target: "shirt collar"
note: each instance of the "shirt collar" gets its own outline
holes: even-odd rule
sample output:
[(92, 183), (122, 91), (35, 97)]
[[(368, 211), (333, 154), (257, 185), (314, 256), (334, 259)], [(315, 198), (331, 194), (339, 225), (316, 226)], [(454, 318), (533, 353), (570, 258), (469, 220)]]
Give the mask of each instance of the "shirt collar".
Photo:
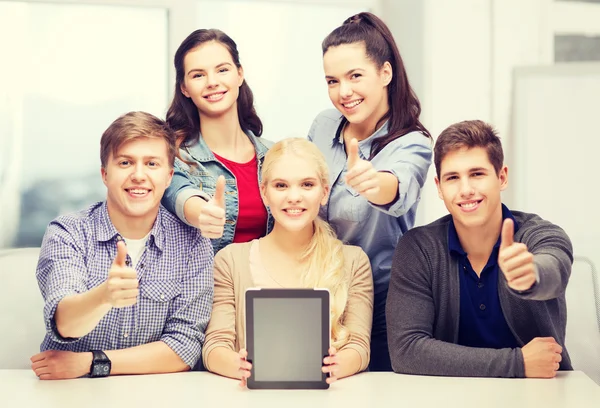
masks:
[[(456, 254), (462, 256), (466, 256), (467, 254), (462, 247), (452, 218), (451, 217), (448, 227), (448, 249), (450, 254)], [(514, 224), (514, 232), (516, 233), (519, 227), (517, 222), (512, 213), (503, 203), (502, 205), (502, 219), (511, 218)], [(494, 245), (494, 249), (498, 248), (500, 244), (501, 238), (501, 234)]]
[[(96, 219), (95, 226), (98, 232), (98, 242), (105, 242), (121, 240), (122, 237), (113, 224), (109, 217), (106, 200), (101, 205), (99, 216), (100, 217)], [(148, 241), (148, 245), (154, 244), (159, 250), (163, 250), (165, 242), (165, 235), (163, 225), (163, 220), (165, 216), (166, 209), (160, 204), (157, 217), (149, 234)]]
[[(359, 150), (363, 158), (368, 159), (371, 155), (372, 145), (375, 140), (384, 136), (387, 136), (388, 132), (388, 126), (389, 120), (386, 120), (383, 125), (367, 138), (359, 142)], [(349, 121), (342, 115), (340, 115), (340, 119), (338, 121), (338, 125), (337, 130), (332, 141), (332, 146), (338, 145), (342, 147), (344, 146), (344, 142), (342, 132), (345, 126)]]

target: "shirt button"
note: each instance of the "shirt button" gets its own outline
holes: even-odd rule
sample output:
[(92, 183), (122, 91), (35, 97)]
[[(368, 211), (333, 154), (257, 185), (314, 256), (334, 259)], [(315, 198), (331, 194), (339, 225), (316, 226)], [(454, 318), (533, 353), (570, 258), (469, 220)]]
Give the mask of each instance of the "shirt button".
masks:
[(487, 308), (486, 307), (484, 304), (480, 304), (479, 308), (481, 308), (479, 309), (483, 311)]
[(143, 263), (139, 265), (141, 267), (139, 268), (144, 268), (145, 265)]
[(481, 288), (485, 285), (481, 282), (478, 282), (477, 287), (479, 288)]
[(130, 335), (128, 333), (124, 333), (123, 336), (125, 338), (126, 338)]
[(161, 294), (160, 297), (161, 300), (164, 300), (165, 298), (164, 294)]

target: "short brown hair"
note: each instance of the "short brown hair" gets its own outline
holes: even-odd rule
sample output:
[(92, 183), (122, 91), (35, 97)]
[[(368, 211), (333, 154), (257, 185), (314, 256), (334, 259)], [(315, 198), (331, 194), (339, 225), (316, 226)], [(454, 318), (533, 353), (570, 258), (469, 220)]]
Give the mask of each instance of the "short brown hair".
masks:
[(504, 158), (503, 151), (500, 139), (492, 126), (480, 120), (469, 120), (460, 122), (452, 125), (445, 129), (438, 137), (434, 149), (434, 162), (438, 179), (440, 178), (442, 160), (448, 153), (465, 147), (470, 149), (476, 147), (484, 148), (487, 152), (489, 160), (498, 176), (504, 162)]
[(102, 168), (105, 168), (110, 154), (117, 154), (119, 148), (125, 143), (141, 138), (159, 138), (164, 139), (167, 145), (167, 153), (170, 166), (173, 167), (177, 151), (176, 143), (174, 134), (168, 126), (166, 122), (146, 112), (137, 111), (135, 112), (129, 112), (119, 117), (106, 129), (101, 138), (101, 144), (100, 155)]

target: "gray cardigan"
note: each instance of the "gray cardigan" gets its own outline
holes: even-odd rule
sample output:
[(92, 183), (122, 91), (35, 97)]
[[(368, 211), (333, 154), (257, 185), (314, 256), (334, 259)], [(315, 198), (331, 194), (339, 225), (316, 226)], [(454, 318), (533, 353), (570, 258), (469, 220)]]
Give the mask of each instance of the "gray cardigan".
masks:
[[(458, 265), (457, 260), (450, 256), (448, 248), (448, 225), (452, 217), (448, 215), (430, 224), (410, 230), (399, 241), (393, 259), (386, 310), (389, 349), (393, 370), (398, 373), (430, 375), (492, 377), (525, 377), (521, 348), (507, 349), (474, 348), (458, 345), (460, 303)], [(498, 289), (501, 307), (509, 327), (521, 347), (536, 337), (553, 337), (563, 348), (560, 370), (572, 370), (570, 359), (564, 344), (566, 327), (566, 313), (565, 290), (570, 275), (573, 258), (571, 241), (561, 228), (533, 214), (512, 211), (519, 227), (514, 241), (526, 243), (529, 251), (534, 254), (534, 261), (539, 273), (539, 281), (531, 290), (520, 293), (509, 288), (503, 274), (499, 273)]]

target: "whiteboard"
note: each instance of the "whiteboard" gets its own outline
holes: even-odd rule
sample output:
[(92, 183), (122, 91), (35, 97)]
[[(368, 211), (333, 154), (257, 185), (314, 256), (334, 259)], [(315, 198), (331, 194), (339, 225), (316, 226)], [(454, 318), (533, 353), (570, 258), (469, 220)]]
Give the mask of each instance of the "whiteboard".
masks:
[(509, 158), (510, 201), (506, 201), (510, 208), (535, 213), (565, 229), (573, 243), (575, 255), (590, 259), (598, 271), (600, 264), (600, 182), (597, 176), (600, 163), (600, 63), (579, 63), (540, 67), (519, 68), (515, 70), (513, 92), (512, 129), (509, 146), (511, 154)]

